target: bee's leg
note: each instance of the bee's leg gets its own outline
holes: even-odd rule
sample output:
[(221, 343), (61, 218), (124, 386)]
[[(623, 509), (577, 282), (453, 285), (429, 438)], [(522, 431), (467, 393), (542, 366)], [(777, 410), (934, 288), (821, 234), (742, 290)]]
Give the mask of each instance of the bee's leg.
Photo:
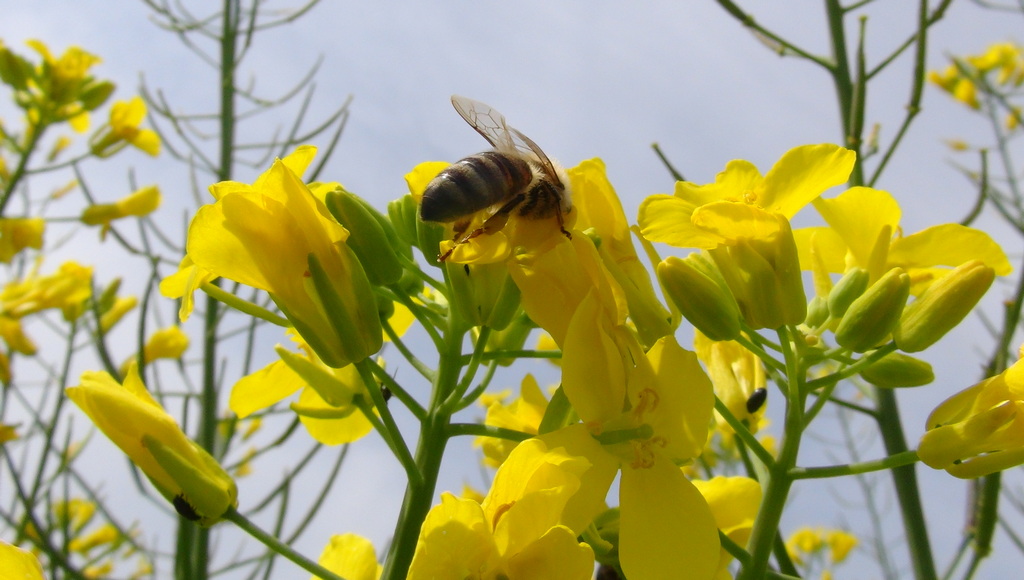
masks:
[(443, 254), (438, 257), (438, 262), (443, 262), (448, 258), (457, 246), (467, 243), (474, 238), (484, 234), (492, 234), (502, 230), (505, 226), (509, 217), (516, 207), (523, 202), (526, 197), (525, 194), (519, 194), (500, 208), (477, 228), (472, 231), (460, 239), (458, 239), (459, 232), (456, 236), (457, 241), (456, 245)]
[(564, 215), (560, 207), (556, 210), (557, 220), (561, 233), (564, 234), (570, 241), (572, 238), (572, 234), (564, 228)]

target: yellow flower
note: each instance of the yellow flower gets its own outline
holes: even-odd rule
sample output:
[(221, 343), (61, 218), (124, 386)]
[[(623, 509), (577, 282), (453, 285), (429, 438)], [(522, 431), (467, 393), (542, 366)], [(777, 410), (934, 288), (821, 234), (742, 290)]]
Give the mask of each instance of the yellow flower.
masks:
[(626, 300), (621, 287), (612, 279), (591, 240), (578, 231), (571, 240), (562, 238), (550, 248), (542, 248), (518, 254), (509, 261), (509, 271), (521, 292), (521, 302), (525, 311), (535, 323), (549, 333), (558, 345), (563, 345), (570, 321), (582, 301), (592, 290), (608, 317), (616, 326), (624, 323), (627, 312)]
[[(661, 242), (678, 247), (711, 249), (738, 239), (756, 237), (761, 212), (780, 214), (789, 220), (803, 207), (831, 187), (845, 182), (853, 168), (855, 155), (852, 151), (830, 144), (800, 146), (789, 151), (763, 176), (751, 162), (740, 160), (729, 161), (724, 171), (718, 174), (714, 183), (699, 186), (689, 182), (677, 182), (674, 195), (661, 194), (650, 196), (640, 205), (639, 225), (645, 238), (653, 242)], [(745, 205), (749, 211), (725, 210), (727, 205)]]
[(959, 478), (977, 478), (1024, 463), (1024, 360), (1020, 360), (1004, 372), (974, 385), (954, 395), (939, 405), (930, 415), (926, 424), (926, 431), (919, 444), (918, 455), (925, 464), (935, 469), (942, 469)]
[(360, 398), (369, 406), (370, 398), (362, 379), (352, 364), (339, 369), (326, 366), (313, 354), (297, 355), (278, 347), (277, 351), (283, 358), (239, 380), (232, 389), (228, 406), (242, 419), (257, 411), (273, 405), (301, 390), (298, 401), (291, 406), (299, 415), (301, 421), (313, 438), (325, 445), (339, 445), (357, 440), (372, 431), (372, 425), (359, 408), (355, 399)]
[(9, 283), (0, 294), (0, 301), (3, 313), (8, 316), (18, 318), (50, 308), (60, 308), (66, 320), (73, 320), (82, 314), (84, 301), (92, 295), (91, 284), (92, 268), (82, 266), (74, 262), (65, 262), (56, 273), (39, 278), (34, 270), (23, 280)]
[(186, 518), (199, 521), (203, 525), (211, 525), (230, 509), (237, 507), (237, 487), (231, 478), (210, 454), (188, 438), (174, 420), (149, 393), (141, 379), (133, 362), (122, 385), (106, 372), (84, 372), (79, 386), (66, 388), (66, 393), (115, 444), (143, 471), (158, 490)]
[(189, 339), (179, 326), (171, 326), (154, 332), (144, 346), (143, 355), (143, 360), (148, 363), (161, 358), (170, 359), (176, 359), (181, 357), (189, 345)]
[(0, 315), (0, 336), (11, 350), (28, 355), (34, 355), (37, 351), (37, 347), (33, 341), (25, 334), (20, 319), (14, 318), (4, 315)]
[(62, 524), (67, 524), (73, 532), (77, 533), (90, 522), (96, 511), (96, 506), (95, 502), (79, 498), (73, 498), (66, 501), (62, 501), (55, 504), (53, 510), (55, 515)]
[[(520, 395), (509, 404), (505, 403), (507, 392), (496, 395), (483, 394), (479, 401), (487, 410), (484, 424), (532, 434), (536, 434), (549, 402), (542, 392), (536, 380), (531, 374), (526, 374), (521, 383)], [(499, 467), (518, 443), (510, 440), (491, 437), (478, 437), (473, 445), (481, 447), (485, 457), (485, 463), (493, 467)]]
[(190, 256), (186, 255), (181, 260), (178, 271), (164, 278), (159, 285), (160, 293), (165, 297), (175, 299), (180, 298), (182, 302), (179, 311), (179, 320), (184, 323), (189, 317), (194, 309), (194, 292), (203, 285), (217, 279), (217, 275), (195, 265)]
[(80, 133), (88, 129), (89, 121), (88, 112), (102, 104), (114, 89), (113, 84), (106, 81), (97, 81), (89, 74), (89, 69), (100, 62), (99, 58), (77, 47), (69, 47), (58, 59), (53, 56), (46, 45), (37, 40), (31, 40), (26, 43), (43, 57), (43, 62), (31, 72), (31, 81), (20, 87), (30, 95), (28, 113), (30, 121), (48, 123), (68, 121), (73, 129)]
[(848, 555), (858, 544), (858, 539), (851, 533), (841, 530), (831, 530), (826, 537), (826, 541), (830, 549), (830, 558), (833, 564), (839, 563), (845, 560)]
[[(749, 429), (756, 434), (767, 406), (763, 405), (751, 412), (748, 407), (748, 402), (756, 390), (766, 388), (766, 376), (763, 364), (759, 358), (735, 341), (712, 341), (698, 331), (695, 334), (694, 347), (698, 358), (704, 363), (716, 394), (736, 418), (747, 423)], [(715, 417), (720, 429), (727, 431), (732, 430), (716, 412)]]
[(27, 247), (38, 249), (42, 248), (45, 223), (42, 218), (0, 218), (0, 262), (9, 263), (14, 256)]
[[(749, 539), (762, 497), (762, 490), (758, 481), (745, 477), (727, 477), (717, 476), (707, 481), (695, 480), (691, 481), (701, 493), (714, 516), (718, 529), (739, 546), (744, 547)], [(724, 580), (732, 577), (728, 573), (728, 566), (733, 558), (723, 547), (720, 553), (717, 578)]]
[(82, 536), (73, 538), (69, 544), (69, 550), (85, 554), (96, 548), (102, 546), (110, 545), (111, 548), (115, 548), (123, 539), (121, 532), (114, 526), (108, 523), (101, 526), (89, 534)]
[[(609, 438), (600, 453), (615, 460), (621, 470), (620, 497), (620, 561), (627, 576), (660, 577), (680, 569), (693, 570), (693, 578), (711, 577), (718, 566), (719, 543), (712, 514), (701, 495), (676, 466), (699, 456), (706, 440), (713, 407), (713, 390), (695, 355), (681, 348), (672, 336), (662, 338), (645, 354), (631, 335), (617, 335), (626, 350), (618, 351), (607, 336), (601, 341), (602, 331), (587, 323), (595, 318), (587, 299), (580, 308), (565, 344), (563, 366), (563, 390), (587, 427)], [(590, 342), (603, 341), (604, 346), (585, 346), (588, 335)], [(624, 358), (633, 362), (627, 366), (622, 363)], [(547, 441), (551, 434), (540, 437)]]
[(16, 578), (20, 580), (44, 580), (42, 571), (42, 567), (37, 558), (32, 553), (0, 540), (0, 568), (6, 571), (10, 578)]
[[(589, 580), (593, 574), (594, 554), (589, 545), (578, 542), (577, 537), (602, 507), (603, 495), (614, 473), (605, 466), (596, 465), (561, 444), (531, 438), (520, 444), (496, 473), (491, 489), (482, 504), (447, 493), (442, 494), (441, 504), (432, 508), (424, 521), (408, 576), (410, 580), (441, 578), (474, 578), (482, 580), (571, 579)], [(601, 481), (589, 476), (593, 470), (604, 472)]]
[(143, 129), (139, 127), (145, 119), (147, 108), (141, 97), (137, 96), (129, 101), (117, 101), (111, 108), (108, 124), (97, 132), (91, 139), (91, 151), (100, 158), (108, 157), (123, 148), (126, 144), (130, 144), (151, 156), (158, 156), (160, 149), (160, 141), (157, 133), (149, 129)]
[(803, 564), (803, 557), (820, 551), (824, 545), (822, 537), (823, 535), (823, 530), (807, 527), (802, 527), (794, 532), (785, 543), (788, 552), (790, 556), (797, 564)]
[(297, 176), (311, 161), (316, 148), (301, 147), (284, 160), (278, 160), (251, 185), (226, 181), (210, 187), (217, 202), (200, 208), (189, 227), (187, 250), (195, 265), (211, 273), (266, 291), (303, 338), (326, 364), (336, 368), (361, 360), (377, 352), (382, 345), (382, 332), (375, 297), (361, 266), (352, 251), (345, 243), (349, 232), (332, 218), (323, 204)]
[(815, 207), (829, 225), (795, 230), (794, 234), (800, 254), (800, 261), (804, 270), (818, 264), (827, 272), (843, 274), (853, 265), (868, 270), (872, 283), (894, 267), (902, 267), (911, 277), (911, 294), (918, 295), (934, 282), (969, 260), (978, 260), (994, 269), (996, 274), (1002, 276), (1009, 274), (1012, 269), (1002, 249), (985, 232), (957, 224), (941, 224), (904, 237), (899, 226), (901, 211), (895, 199), (887, 192), (865, 187), (853, 187), (835, 198), (816, 200)]
[(145, 187), (113, 203), (107, 204), (98, 204), (87, 207), (82, 214), (81, 221), (87, 225), (101, 225), (101, 240), (105, 237), (111, 226), (111, 221), (131, 216), (144, 216), (150, 214), (158, 208), (161, 202), (161, 194), (159, 188), (155, 185)]
[[(349, 534), (333, 535), (324, 549), (318, 561), (321, 566), (348, 580), (377, 580), (383, 571), (377, 561), (372, 543), (368, 540), (355, 534)], [(312, 576), (310, 580), (318, 580), (319, 576)]]
[(638, 257), (633, 244), (631, 231), (620, 201), (613, 187), (607, 178), (603, 161), (597, 158), (584, 161), (567, 171), (572, 187), (575, 211), (577, 215), (575, 229), (596, 236), (600, 241), (598, 250), (606, 268), (624, 292), (630, 314), (645, 345), (652, 345), (658, 338), (672, 332), (671, 315), (657, 298), (648, 271)]

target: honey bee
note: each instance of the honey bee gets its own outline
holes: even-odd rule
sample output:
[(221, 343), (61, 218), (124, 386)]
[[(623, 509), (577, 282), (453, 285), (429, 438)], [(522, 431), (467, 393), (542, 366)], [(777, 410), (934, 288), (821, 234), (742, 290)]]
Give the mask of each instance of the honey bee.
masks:
[[(464, 158), (443, 170), (426, 186), (418, 213), (423, 221), (453, 223), (456, 245), (437, 258), (439, 262), (445, 261), (458, 245), (467, 243), (475, 237), (500, 231), (513, 213), (525, 219), (542, 219), (556, 216), (560, 231), (571, 239), (571, 235), (564, 227), (564, 217), (572, 208), (569, 180), (564, 170), (550, 159), (532, 140), (507, 124), (503, 115), (484, 103), (456, 95), (450, 100), (461, 117), (490, 143), (494, 149)], [(473, 214), (490, 207), (497, 208), (480, 226), (467, 233)]]

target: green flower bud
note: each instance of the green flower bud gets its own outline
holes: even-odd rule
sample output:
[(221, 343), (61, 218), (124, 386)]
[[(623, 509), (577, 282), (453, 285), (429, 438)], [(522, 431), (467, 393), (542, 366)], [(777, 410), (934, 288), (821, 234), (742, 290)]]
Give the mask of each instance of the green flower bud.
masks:
[(766, 238), (739, 239), (734, 245), (717, 247), (709, 252), (739, 305), (745, 321), (754, 329), (779, 327), (788, 324), (799, 324), (806, 319), (807, 300), (804, 290), (797, 249), (788, 220), (783, 215), (775, 215), (778, 225), (778, 232)]
[(115, 85), (108, 81), (93, 81), (83, 88), (79, 95), (79, 99), (84, 109), (91, 112), (104, 104), (115, 90)]
[(893, 352), (883, 357), (860, 373), (867, 382), (879, 387), (888, 388), (912, 387), (925, 385), (933, 382), (935, 377), (931, 365), (925, 361), (897, 352)]
[[(491, 332), (486, 348), (486, 352), (495, 352), (519, 350), (523, 349), (526, 341), (530, 334), (537, 326), (521, 309), (505, 328)], [(504, 366), (509, 366), (517, 359), (508, 357), (497, 360), (498, 364)], [(559, 362), (555, 360), (551, 362)]]
[(907, 308), (894, 333), (894, 339), (898, 347), (905, 352), (919, 352), (931, 346), (962, 321), (978, 302), (992, 284), (995, 274), (994, 269), (978, 260), (973, 260), (963, 264), (931, 285)]
[(831, 315), (836, 321), (843, 318), (851, 304), (867, 290), (870, 280), (870, 276), (867, 270), (857, 267), (853, 267), (847, 271), (839, 281), (833, 287), (828, 296), (828, 309)]
[(418, 241), (417, 233), (418, 213), (418, 205), (411, 194), (406, 194), (400, 198), (389, 202), (387, 210), (389, 219), (394, 228), (396, 234), (406, 245), (413, 246), (417, 245)]
[(6, 48), (0, 48), (0, 79), (3, 83), (8, 85), (18, 92), (26, 91), (28, 87), (28, 80), (34, 77), (34, 67), (30, 62)]
[(444, 265), (452, 292), (451, 303), (463, 319), (473, 326), (487, 326), (495, 330), (505, 329), (518, 309), (520, 302), (520, 290), (508, 273), (508, 267), (502, 262), (487, 264), (461, 264), (445, 261)]
[(828, 320), (830, 312), (827, 299), (820, 296), (815, 296), (808, 305), (807, 316), (804, 322), (808, 327), (816, 328), (823, 324)]
[(683, 316), (705, 335), (715, 341), (732, 340), (740, 334), (740, 310), (736, 300), (715, 264), (705, 253), (692, 253), (687, 258), (669, 257), (657, 266), (657, 274), (665, 293), (679, 309)]
[(355, 195), (339, 187), (325, 195), (325, 204), (335, 219), (349, 230), (350, 235), (346, 243), (357, 256), (371, 284), (376, 285), (389, 285), (399, 281), (404, 271), (396, 253), (394, 242), (397, 238), (397, 234), (392, 238), (387, 235), (380, 221), (373, 214)]
[(910, 287), (910, 278), (902, 268), (895, 267), (884, 275), (851, 304), (835, 332), (836, 343), (855, 352), (864, 352), (872, 349), (884, 341), (896, 327), (908, 299)]

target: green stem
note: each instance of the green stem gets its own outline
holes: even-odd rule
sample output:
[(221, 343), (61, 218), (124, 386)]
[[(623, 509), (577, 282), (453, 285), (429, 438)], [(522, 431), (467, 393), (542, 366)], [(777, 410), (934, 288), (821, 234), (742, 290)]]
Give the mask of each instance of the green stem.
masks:
[(210, 297), (215, 299), (220, 302), (252, 317), (263, 320), (282, 327), (291, 327), (292, 325), (287, 319), (244, 299), (240, 298), (234, 294), (223, 289), (213, 283), (209, 283), (201, 285), (201, 290)]
[(391, 544), (388, 552), (381, 578), (385, 580), (397, 580), (406, 577), (414, 554), (421, 527), (433, 503), (436, 485), (445, 448), (450, 437), (449, 428), (451, 415), (444, 407), (444, 402), (458, 386), (461, 367), (462, 345), (466, 330), (457, 323), (455, 312), (449, 312), (448, 327), (443, 340), (444, 347), (440, 352), (438, 367), (432, 387), (431, 400), (426, 417), (421, 423), (415, 461), (420, 477), (418, 481), (409, 480)]
[(751, 556), (750, 563), (742, 568), (737, 580), (752, 580), (764, 578), (768, 570), (768, 562), (777, 538), (779, 525), (793, 479), (789, 473), (795, 466), (804, 425), (803, 409), (804, 401), (803, 378), (797, 355), (791, 347), (792, 334), (788, 328), (783, 327), (778, 330), (781, 345), (785, 358), (787, 379), (785, 420), (781, 449), (775, 462), (767, 467), (767, 481), (764, 488), (764, 496), (748, 544)]
[(223, 517), (224, 520), (230, 521), (275, 552), (283, 556), (308, 572), (324, 580), (344, 580), (341, 576), (337, 575), (295, 551), (288, 545), (282, 542), (275, 536), (264, 531), (232, 507)]
[[(928, 532), (916, 477), (915, 465), (892, 468), (892, 475), (901, 511), (905, 533), (911, 556), (915, 577), (919, 580), (930, 580), (937, 577)], [(892, 457), (908, 451), (903, 431), (895, 395), (892, 389), (875, 388), (876, 397), (878, 402), (878, 423), (886, 452)]]
[(819, 467), (795, 468), (790, 470), (789, 475), (794, 479), (828, 478), (861, 474), (915, 464), (918, 460), (917, 451), (907, 451), (900, 454), (881, 459), (853, 464)]

